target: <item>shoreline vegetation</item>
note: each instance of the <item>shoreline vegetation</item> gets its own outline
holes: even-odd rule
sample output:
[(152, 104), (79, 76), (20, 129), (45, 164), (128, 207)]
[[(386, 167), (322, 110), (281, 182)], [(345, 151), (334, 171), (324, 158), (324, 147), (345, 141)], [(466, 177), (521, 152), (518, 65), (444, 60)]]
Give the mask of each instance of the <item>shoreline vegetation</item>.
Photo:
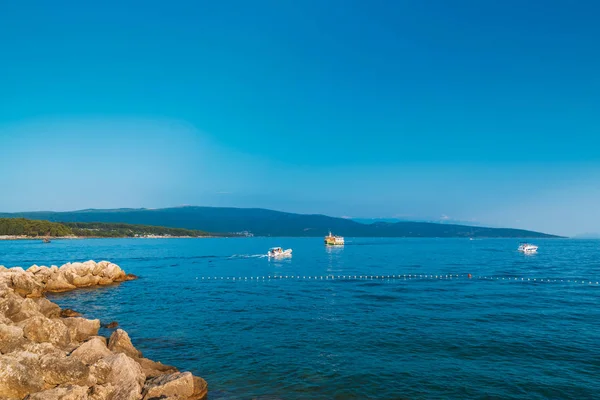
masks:
[(0, 240), (19, 240), (48, 238), (57, 239), (107, 238), (188, 238), (233, 237), (240, 236), (236, 234), (220, 234), (188, 229), (118, 223), (78, 222), (53, 222), (41, 220), (34, 220), (23, 218), (0, 218)]
[(105, 261), (98, 262), (88, 261), (83, 263), (68, 263), (60, 267), (32, 266), (26, 270), (20, 267), (8, 268), (0, 266), (0, 398), (11, 400), (23, 399), (34, 400), (77, 399), (104, 400), (126, 399), (131, 400), (145, 400), (163, 398), (186, 400), (199, 400), (207, 398), (208, 389), (206, 381), (187, 372), (180, 372), (175, 368), (143, 357), (142, 353), (134, 347), (128, 334), (123, 329), (116, 329), (116, 321), (104, 326), (113, 331), (109, 338), (98, 335), (102, 323), (97, 319), (86, 319), (73, 310), (63, 309), (44, 297), (45, 293), (65, 292), (83, 287), (105, 286), (136, 279), (134, 275), (126, 274), (118, 265)]

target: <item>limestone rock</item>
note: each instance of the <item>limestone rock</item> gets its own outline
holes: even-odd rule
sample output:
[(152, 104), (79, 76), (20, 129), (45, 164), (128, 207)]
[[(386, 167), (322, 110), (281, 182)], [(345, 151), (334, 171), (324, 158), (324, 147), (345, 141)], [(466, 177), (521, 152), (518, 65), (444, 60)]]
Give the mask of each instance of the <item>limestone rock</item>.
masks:
[(62, 358), (66, 357), (66, 352), (56, 347), (49, 343), (38, 343), (32, 342), (26, 339), (26, 343), (21, 346), (23, 350), (40, 356), (51, 355), (56, 358)]
[(176, 368), (171, 366), (165, 365), (159, 362), (156, 362), (146, 358), (135, 358), (135, 360), (141, 367), (147, 378), (151, 378), (166, 374), (170, 374), (178, 372)]
[(33, 274), (34, 274), (40, 270), (41, 269), (40, 267), (36, 265), (33, 265), (30, 267), (25, 271), (30, 272)]
[(0, 324), (0, 353), (4, 354), (9, 353), (21, 348), (27, 341), (24, 336), (23, 329), (17, 326), (12, 325)]
[[(26, 271), (19, 267), (8, 269), (0, 267), (0, 400), (129, 400), (157, 398), (165, 399), (198, 400), (206, 397), (207, 387), (205, 381), (188, 373), (179, 373), (175, 368), (142, 357), (142, 353), (134, 347), (129, 336), (124, 330), (118, 329), (112, 334), (108, 343), (105, 337), (97, 336), (101, 321), (82, 318), (80, 314), (68, 309), (62, 310), (55, 304), (40, 296), (45, 292), (60, 292), (88, 286), (105, 285), (138, 278), (134, 275), (128, 275), (118, 266), (107, 261), (87, 261), (83, 263), (67, 263), (59, 268), (33, 265)], [(116, 328), (119, 324), (111, 321), (108, 328)]]
[(68, 386), (56, 387), (56, 388), (43, 391), (30, 395), (27, 400), (88, 400), (88, 387), (84, 386), (72, 385), (66, 385)]
[(95, 363), (99, 360), (112, 354), (110, 350), (107, 348), (105, 340), (101, 337), (95, 336), (90, 339), (84, 343), (72, 352), (69, 357), (72, 358), (77, 359), (88, 365), (91, 365)]
[(80, 360), (68, 357), (62, 358), (57, 358), (51, 355), (43, 356), (42, 355), (40, 364), (45, 384), (51, 386), (66, 384), (86, 385), (95, 383), (90, 378), (90, 368)]
[(99, 285), (104, 286), (109, 285), (114, 283), (112, 279), (104, 277), (100, 277), (99, 281), (98, 282)]
[(102, 385), (96, 385), (90, 388), (88, 395), (88, 400), (110, 400), (113, 398), (113, 394), (115, 390), (114, 386), (110, 384), (104, 384)]
[(75, 279), (79, 277), (75, 271), (71, 269), (65, 270), (60, 269), (62, 270), (59, 271), (59, 276), (62, 276), (67, 282), (68, 283), (74, 286), (75, 286)]
[(122, 280), (125, 278), (125, 273), (118, 265), (111, 263), (110, 264), (106, 266), (102, 272), (102, 276), (106, 278), (110, 279), (115, 282)]
[(194, 384), (193, 375), (188, 372), (178, 372), (173, 374), (163, 375), (147, 380), (144, 386), (143, 393), (143, 400), (159, 399), (164, 398), (182, 399), (187, 399), (194, 394)]
[(12, 355), (0, 355), (0, 398), (21, 399), (30, 393), (41, 391), (44, 387), (44, 383), (39, 369), (33, 368), (28, 362), (22, 363), (20, 359)]
[(47, 342), (60, 347), (68, 346), (69, 342), (69, 331), (66, 325), (57, 319), (51, 319), (41, 316), (36, 316), (21, 322), (20, 325), (23, 328), (24, 336), (33, 341), (39, 343)]
[(75, 276), (73, 279), (72, 284), (76, 286), (77, 287), (87, 287), (94, 286), (98, 284), (100, 280), (100, 277), (95, 276), (91, 274), (88, 274), (82, 277), (80, 276)]
[(16, 293), (24, 297), (41, 297), (43, 290), (43, 286), (36, 281), (31, 273), (25, 273), (24, 271), (21, 273), (14, 273), (12, 276), (12, 286)]
[(0, 299), (0, 315), (1, 315), (11, 320), (13, 316), (20, 312), (21, 308), (22, 298), (14, 293), (14, 291), (10, 290), (9, 294)]
[(119, 324), (118, 323), (117, 321), (113, 321), (109, 323), (101, 326), (108, 329), (113, 329), (117, 328)]
[(146, 378), (139, 364), (129, 357), (121, 353), (111, 355), (100, 360), (91, 367), (92, 373), (97, 380), (97, 384), (112, 384), (115, 388), (113, 400), (138, 400), (144, 383)]
[(206, 398), (208, 393), (208, 385), (206, 381), (202, 378), (195, 376), (193, 376), (194, 384), (194, 392), (190, 400), (202, 400)]
[(35, 280), (42, 284), (45, 284), (57, 273), (50, 268), (43, 266), (40, 269), (34, 273)]
[(81, 317), (81, 314), (71, 309), (64, 309), (60, 311), (60, 317), (66, 318), (71, 317)]
[(118, 329), (113, 332), (109, 339), (108, 348), (112, 351), (118, 353), (123, 353), (133, 358), (142, 358), (142, 353), (134, 347), (131, 341), (129, 336), (123, 329)]
[(44, 316), (40, 311), (38, 304), (32, 298), (28, 298), (20, 302), (19, 311), (11, 315), (10, 318), (13, 322), (17, 323), (36, 316)]
[(57, 273), (46, 283), (45, 290), (49, 292), (63, 292), (72, 290), (77, 287), (67, 281), (65, 277), (61, 273)]
[(111, 264), (110, 262), (106, 261), (101, 261), (99, 262), (98, 262), (91, 272), (92, 274), (96, 276), (101, 275), (104, 270), (107, 266)]
[(67, 326), (70, 336), (71, 341), (81, 342), (87, 339), (92, 336), (96, 336), (100, 327), (100, 320), (96, 319), (94, 320), (89, 320), (84, 318), (76, 317), (71, 318), (65, 318), (61, 321)]
[(61, 310), (59, 306), (45, 298), (41, 298), (35, 299), (37, 305), (40, 313), (48, 318), (58, 318), (61, 314)]

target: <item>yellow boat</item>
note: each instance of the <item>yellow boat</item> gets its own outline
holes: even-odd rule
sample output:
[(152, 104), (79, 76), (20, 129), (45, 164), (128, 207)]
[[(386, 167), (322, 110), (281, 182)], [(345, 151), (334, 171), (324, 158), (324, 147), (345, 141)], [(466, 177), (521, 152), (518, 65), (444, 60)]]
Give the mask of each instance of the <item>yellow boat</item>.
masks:
[(329, 231), (329, 235), (325, 237), (324, 241), (326, 245), (333, 245), (331, 246), (340, 245), (344, 245), (344, 238), (340, 236), (335, 236), (330, 232)]

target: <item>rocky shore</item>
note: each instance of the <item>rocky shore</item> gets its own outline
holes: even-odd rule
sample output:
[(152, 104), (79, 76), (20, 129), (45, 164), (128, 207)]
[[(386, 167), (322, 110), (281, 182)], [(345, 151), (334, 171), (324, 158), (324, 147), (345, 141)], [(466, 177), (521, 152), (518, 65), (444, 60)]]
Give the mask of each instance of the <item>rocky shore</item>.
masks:
[(0, 265), (0, 400), (24, 399), (37, 400), (144, 400), (158, 399), (199, 400), (207, 397), (207, 384), (203, 379), (143, 357), (141, 352), (134, 347), (127, 333), (119, 328), (108, 338), (98, 335), (101, 321), (81, 318), (73, 310), (64, 310), (42, 296), (47, 292), (63, 292), (82, 287), (105, 285), (136, 279), (134, 275), (127, 275), (118, 265), (105, 261), (100, 262), (88, 261), (83, 263), (69, 263), (59, 267), (33, 266), (25, 270), (18, 267), (8, 269)]

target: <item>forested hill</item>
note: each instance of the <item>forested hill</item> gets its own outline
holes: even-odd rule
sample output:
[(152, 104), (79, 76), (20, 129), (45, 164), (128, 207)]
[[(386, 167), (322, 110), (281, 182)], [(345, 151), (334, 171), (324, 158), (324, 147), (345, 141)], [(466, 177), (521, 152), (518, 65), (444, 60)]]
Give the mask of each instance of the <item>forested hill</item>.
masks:
[(57, 237), (72, 236), (73, 234), (70, 228), (61, 223), (57, 223), (41, 220), (31, 220), (23, 218), (0, 218), (0, 236), (24, 236), (31, 237), (48, 236)]
[(525, 230), (502, 228), (491, 228), (421, 222), (379, 222), (371, 224), (364, 224), (348, 219), (331, 217), (323, 215), (310, 215), (282, 212), (264, 209), (225, 208), (215, 207), (177, 207), (161, 209), (134, 209), (86, 210), (67, 212), (29, 212), (9, 214), (0, 214), (0, 217), (22, 217), (61, 222), (92, 222), (136, 224), (189, 229), (210, 232), (249, 232), (257, 236), (324, 236), (330, 230), (335, 234), (351, 237), (492, 237), (530, 238), (557, 237), (552, 235)]
[(212, 234), (204, 231), (165, 227), (111, 223), (63, 223), (40, 220), (34, 220), (22, 218), (0, 218), (0, 236), (33, 237), (102, 237), (106, 238), (131, 237), (194, 237), (225, 236), (221, 234)]

